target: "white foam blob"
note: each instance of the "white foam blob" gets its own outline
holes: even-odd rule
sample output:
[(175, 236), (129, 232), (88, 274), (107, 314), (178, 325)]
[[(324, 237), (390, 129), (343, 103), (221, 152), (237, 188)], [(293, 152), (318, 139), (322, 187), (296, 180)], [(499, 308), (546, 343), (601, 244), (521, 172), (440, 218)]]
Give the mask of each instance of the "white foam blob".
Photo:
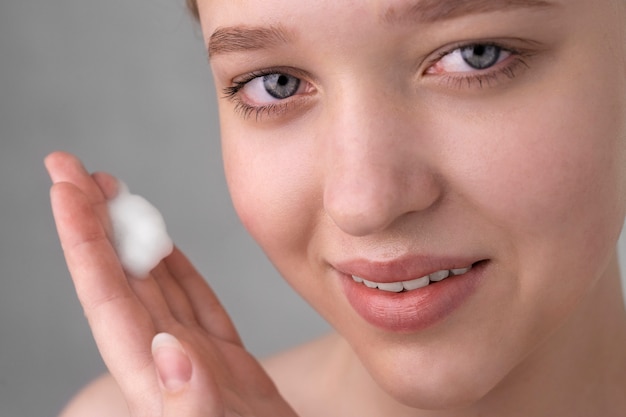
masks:
[(120, 181), (118, 195), (108, 202), (109, 214), (113, 230), (115, 248), (122, 265), (126, 272), (137, 278), (145, 278), (153, 268), (157, 266), (159, 262), (173, 251), (173, 243), (167, 232), (165, 222), (159, 211), (143, 197), (130, 193), (127, 186)]

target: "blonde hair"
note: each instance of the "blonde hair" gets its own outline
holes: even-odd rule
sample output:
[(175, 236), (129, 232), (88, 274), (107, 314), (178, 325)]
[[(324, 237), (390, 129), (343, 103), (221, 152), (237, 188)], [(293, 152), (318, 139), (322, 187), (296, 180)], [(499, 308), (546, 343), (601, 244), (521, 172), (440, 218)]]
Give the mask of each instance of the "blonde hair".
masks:
[(186, 3), (187, 7), (193, 16), (196, 20), (199, 20), (199, 13), (198, 9), (197, 0), (186, 0)]

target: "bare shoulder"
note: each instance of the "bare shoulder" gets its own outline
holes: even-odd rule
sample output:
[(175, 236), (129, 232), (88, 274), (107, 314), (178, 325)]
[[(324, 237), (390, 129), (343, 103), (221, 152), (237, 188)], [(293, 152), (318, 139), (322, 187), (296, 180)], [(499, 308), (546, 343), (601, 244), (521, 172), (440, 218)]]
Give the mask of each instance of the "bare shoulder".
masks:
[(85, 387), (72, 399), (61, 413), (59, 417), (128, 417), (130, 415), (123, 396), (115, 380), (110, 375), (105, 374), (92, 382)]

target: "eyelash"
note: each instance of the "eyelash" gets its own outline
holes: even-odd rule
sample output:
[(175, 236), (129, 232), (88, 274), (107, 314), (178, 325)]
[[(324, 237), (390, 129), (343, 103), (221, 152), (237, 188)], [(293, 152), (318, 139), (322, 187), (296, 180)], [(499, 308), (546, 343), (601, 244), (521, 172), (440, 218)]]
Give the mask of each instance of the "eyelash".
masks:
[[(477, 45), (498, 47), (501, 52), (507, 52), (512, 54), (504, 60), (505, 64), (499, 63), (490, 68), (483, 70), (477, 70), (465, 73), (450, 74), (436, 77), (440, 77), (439, 84), (445, 87), (458, 89), (469, 88), (489, 88), (503, 76), (510, 80), (516, 77), (518, 69), (530, 68), (525, 60), (533, 55), (530, 51), (509, 47), (493, 42), (473, 41), (475, 42), (456, 44), (447, 48), (436, 55), (427, 65), (427, 69), (430, 68), (446, 56), (459, 49)], [(244, 75), (242, 79), (232, 82), (232, 85), (223, 89), (224, 98), (233, 101), (235, 105), (235, 112), (240, 114), (245, 120), (254, 114), (257, 122), (264, 116), (277, 116), (288, 110), (289, 106), (294, 104), (291, 97), (275, 103), (257, 106), (246, 103), (240, 96), (240, 90), (246, 86), (249, 82), (257, 78), (279, 73), (299, 77), (303, 76), (299, 70), (297, 76), (292, 69), (282, 67), (280, 68), (270, 68), (254, 71)]]
[(254, 112), (257, 121), (261, 119), (263, 115), (272, 116), (278, 115), (286, 111), (292, 102), (291, 97), (275, 103), (258, 106), (254, 106), (247, 103), (240, 97), (240, 90), (247, 85), (251, 81), (257, 78), (275, 74), (284, 74), (296, 77), (302, 77), (302, 73), (294, 74), (295, 71), (288, 68), (280, 67), (282, 68), (270, 68), (254, 71), (244, 75), (242, 79), (233, 82), (233, 84), (223, 89), (224, 98), (235, 102), (235, 112), (239, 113), (244, 119), (248, 119)]
[(457, 50), (477, 45), (486, 46), (491, 46), (499, 48), (501, 52), (509, 52), (511, 55), (505, 59), (504, 63), (497, 63), (493, 67), (483, 70), (475, 70), (471, 72), (464, 73), (448, 74), (440, 77), (439, 84), (445, 87), (450, 87), (459, 89), (466, 88), (484, 88), (485, 84), (490, 88), (492, 82), (498, 82), (500, 77), (504, 76), (508, 79), (513, 79), (517, 75), (517, 71), (524, 68), (530, 68), (526, 60), (534, 55), (530, 50), (514, 48), (505, 46), (498, 43), (485, 41), (476, 41), (469, 43), (462, 43), (454, 45), (437, 54), (436, 57), (429, 61), (427, 68), (430, 68), (442, 59)]

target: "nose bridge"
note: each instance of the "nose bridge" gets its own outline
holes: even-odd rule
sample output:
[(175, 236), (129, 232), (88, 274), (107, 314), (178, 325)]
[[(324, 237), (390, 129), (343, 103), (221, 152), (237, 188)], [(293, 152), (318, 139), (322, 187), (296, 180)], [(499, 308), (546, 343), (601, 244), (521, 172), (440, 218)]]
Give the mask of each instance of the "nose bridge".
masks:
[(402, 108), (402, 95), (395, 96), (388, 92), (378, 95), (375, 88), (353, 86), (334, 100), (330, 109), (325, 134), (325, 172), (324, 205), (326, 211), (337, 226), (347, 233), (361, 236), (376, 232), (386, 227), (399, 217), (407, 213), (426, 209), (437, 200), (439, 192), (435, 183), (435, 178), (420, 150), (420, 130), (412, 114)]

